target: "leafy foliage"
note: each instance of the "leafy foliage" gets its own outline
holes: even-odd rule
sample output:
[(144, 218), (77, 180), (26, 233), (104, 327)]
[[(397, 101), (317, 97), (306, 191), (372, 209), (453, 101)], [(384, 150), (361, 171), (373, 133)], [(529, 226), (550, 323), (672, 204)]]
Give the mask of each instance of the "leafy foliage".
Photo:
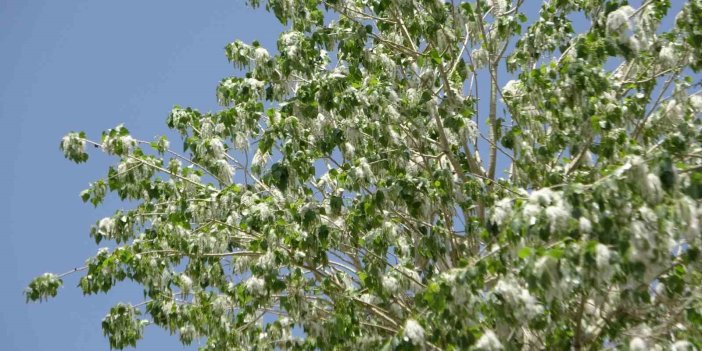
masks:
[(32, 280), (25, 292), (25, 294), (27, 301), (39, 301), (46, 300), (50, 297), (55, 297), (58, 292), (58, 288), (64, 283), (56, 274), (46, 273)]
[(111, 309), (109, 314), (102, 320), (102, 327), (105, 334), (109, 338), (110, 347), (121, 349), (127, 346), (135, 346), (137, 340), (141, 338), (143, 333), (143, 328), (148, 322), (144, 320), (137, 320), (136, 317), (141, 313), (138, 309), (132, 306), (123, 304), (118, 304)]
[[(175, 106), (166, 124), (182, 136), (183, 152), (174, 151), (165, 136), (147, 142), (133, 138), (122, 125), (104, 132), (99, 143), (80, 133), (69, 133), (60, 144), (68, 160), (86, 162), (85, 144), (93, 145), (120, 160), (80, 195), (97, 207), (109, 192), (137, 206), (98, 221), (90, 232), (96, 243), (112, 243), (88, 260), (79, 286), (85, 294), (105, 293), (125, 278), (143, 286), (146, 302), (115, 305), (102, 324), (112, 348), (134, 346), (149, 322), (177, 334), (185, 345), (202, 338), (205, 350), (242, 349), (371, 349), (400, 350), (599, 349), (702, 349), (702, 232), (702, 128), (699, 72), (702, 68), (702, 0), (689, 0), (675, 14), (668, 0), (648, 0), (633, 6), (624, 1), (567, 0), (543, 2), (538, 12), (529, 13), (524, 0), (481, 0), (465, 2), (374, 0), (268, 0), (264, 5), (287, 29), (279, 38), (275, 55), (257, 43), (234, 42), (226, 46), (226, 56), (242, 73), (222, 80), (215, 91), (223, 110), (211, 113)], [(54, 296), (62, 280), (46, 274), (31, 282), (25, 296), (32, 301)], [(592, 25), (577, 33), (574, 17)]]

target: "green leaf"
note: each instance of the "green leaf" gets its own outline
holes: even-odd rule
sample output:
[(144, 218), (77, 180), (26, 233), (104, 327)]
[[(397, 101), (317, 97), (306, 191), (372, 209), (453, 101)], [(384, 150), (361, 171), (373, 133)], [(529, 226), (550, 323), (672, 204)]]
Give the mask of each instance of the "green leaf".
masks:
[(56, 274), (46, 273), (31, 281), (24, 293), (27, 301), (44, 301), (51, 297), (56, 297), (59, 287), (63, 285), (63, 281)]
[(529, 247), (523, 247), (519, 249), (518, 253), (518, 257), (524, 259), (533, 255), (534, 251), (534, 249)]

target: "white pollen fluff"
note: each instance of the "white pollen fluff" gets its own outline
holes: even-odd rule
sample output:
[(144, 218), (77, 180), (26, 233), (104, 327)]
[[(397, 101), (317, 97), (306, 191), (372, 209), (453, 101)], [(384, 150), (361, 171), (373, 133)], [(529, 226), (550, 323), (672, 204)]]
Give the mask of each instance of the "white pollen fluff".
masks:
[(261, 295), (265, 293), (265, 281), (261, 278), (253, 276), (245, 282), (245, 286), (248, 291), (254, 294)]
[(397, 292), (399, 289), (399, 283), (398, 279), (392, 276), (387, 275), (382, 278), (382, 285), (383, 287), (387, 292), (392, 294)]
[(700, 95), (692, 95), (689, 100), (690, 104), (695, 112), (698, 113), (702, 113), (702, 96)]
[(345, 67), (341, 66), (342, 67), (338, 67), (331, 71), (330, 75), (329, 73), (329, 78), (333, 78), (331, 79), (338, 78), (342, 78), (346, 77), (346, 73), (347, 69)]
[(641, 51), (641, 43), (636, 37), (632, 36), (630, 37), (628, 37), (627, 44), (628, 42), (629, 49), (635, 53), (639, 53), (637, 52)]
[(512, 202), (510, 198), (505, 198), (498, 201), (493, 208), (491, 218), (496, 225), (502, 225), (506, 218), (510, 217), (512, 210)]
[(697, 215), (698, 212), (696, 202), (689, 197), (685, 196), (681, 200), (679, 204), (679, 209), (682, 219), (686, 225), (685, 228), (686, 239), (690, 242), (695, 242), (695, 238), (699, 237), (700, 233), (700, 221)]
[(686, 340), (678, 340), (680, 341), (676, 341), (672, 346), (671, 344), (671, 351), (692, 351), (696, 350), (696, 349), (693, 344)]
[(631, 230), (632, 234), (630, 250), (630, 259), (635, 262), (647, 263), (653, 256), (651, 250), (655, 248), (656, 244), (654, 234), (647, 227), (645, 223), (639, 220), (636, 220), (631, 223)]
[(535, 204), (531, 203), (529, 203), (523, 208), (524, 217), (528, 219), (528, 224), (533, 226), (536, 222), (539, 215), (541, 211), (541, 207)]
[(607, 270), (610, 264), (611, 252), (607, 246), (599, 243), (596, 246), (596, 263), (598, 268), (602, 270)]
[(481, 47), (482, 48), (475, 49), (471, 54), (471, 56), (473, 63), (476, 67), (476, 69), (478, 69), (488, 64), (489, 62), (489, 55), (488, 51)]
[(98, 230), (99, 234), (106, 236), (111, 236), (114, 230), (115, 222), (115, 220), (109, 217), (107, 217), (100, 220), (98, 226)]
[(300, 50), (299, 46), (304, 36), (301, 32), (291, 31), (292, 32), (283, 33), (280, 37), (280, 43), (284, 46), (283, 51), (285, 54), (291, 58), (295, 58)]
[(492, 330), (486, 330), (483, 334), (479, 339), (475, 345), (475, 347), (482, 350), (491, 351), (495, 351), (504, 349), (502, 345), (495, 334)]
[(546, 215), (548, 219), (550, 224), (550, 228), (551, 232), (555, 232), (563, 229), (567, 226), (567, 221), (570, 217), (569, 211), (563, 206), (550, 206), (546, 208)]
[(353, 174), (356, 179), (361, 180), (365, 179), (365, 175), (362, 168), (360, 167), (354, 167), (352, 170)]
[(555, 267), (557, 263), (555, 260), (548, 256), (543, 256), (537, 260), (537, 261), (534, 265), (534, 271), (536, 275), (540, 277), (547, 273), (550, 274)]
[(548, 188), (543, 188), (533, 191), (529, 196), (529, 202), (535, 204), (545, 205), (549, 205), (553, 200), (559, 196)]
[(267, 251), (266, 254), (262, 255), (258, 258), (257, 265), (262, 268), (265, 269), (270, 269), (274, 268), (275, 264), (275, 256), (273, 252), (274, 251)]
[(667, 118), (672, 122), (680, 122), (682, 119), (683, 110), (681, 106), (677, 102), (675, 99), (670, 99), (664, 108), (664, 113)]
[(367, 304), (374, 305), (372, 304), (377, 304), (379, 301), (378, 297), (374, 295), (369, 294), (365, 293), (367, 294), (363, 294), (360, 296), (360, 300)]
[(492, 10), (493, 14), (496, 16), (498, 16), (504, 13), (507, 9), (507, 1), (505, 0), (487, 0), (487, 4), (488, 8)]
[(579, 222), (579, 229), (581, 233), (586, 234), (590, 233), (592, 230), (592, 224), (590, 220), (588, 218), (584, 217), (580, 217)]
[[(422, 287), (417, 283), (422, 281), (420, 276), (418, 272), (413, 269), (408, 268), (403, 266), (397, 268), (406, 279), (408, 282), (410, 289), (415, 292), (419, 291)], [(404, 252), (409, 252), (410, 248), (408, 243), (404, 242), (398, 242), (398, 244), (403, 250), (407, 250)], [(407, 244), (407, 246), (403, 245)]]
[(130, 149), (136, 146), (137, 142), (134, 138), (128, 135), (127, 136), (123, 136), (119, 139), (122, 143), (124, 149)]
[(270, 158), (270, 154), (262, 152), (261, 149), (257, 149), (257, 150), (254, 155), (252, 161), (252, 166), (259, 168), (263, 168), (266, 165)]
[(234, 80), (230, 79), (227, 79), (221, 83), (221, 86), (226, 89), (231, 89), (235, 88), (236, 84), (235, 84)]
[(70, 149), (72, 147), (73, 141), (77, 138), (73, 133), (63, 137), (62, 140), (61, 145), (64, 150)]
[(251, 89), (258, 90), (264, 87), (264, 82), (261, 81), (254, 78), (247, 78), (246, 77), (245, 82)]
[(511, 81), (507, 82), (502, 91), (503, 95), (511, 97), (521, 95), (523, 94), (523, 85), (520, 81), (514, 80), (509, 80)]
[(213, 138), (209, 140), (209, 144), (212, 154), (214, 158), (219, 159), (223, 158), (226, 151), (225, 150), (224, 144), (222, 143), (221, 139), (217, 138)]
[(639, 337), (635, 337), (630, 340), (629, 345), (629, 350), (632, 351), (647, 351), (648, 349), (646, 342), (641, 338)]
[(630, 23), (629, 19), (634, 13), (634, 9), (630, 6), (626, 5), (621, 7), (614, 11), (609, 14), (607, 18), (606, 25), (608, 32), (613, 33), (618, 33), (623, 30), (630, 29)]
[(271, 212), (268, 206), (264, 203), (258, 203), (252, 207), (253, 211), (259, 214), (260, 218), (265, 221), (266, 220), (270, 219), (272, 216)]
[(344, 148), (346, 153), (347, 158), (348, 158), (352, 159), (354, 157), (355, 153), (355, 148), (353, 145), (353, 144), (347, 142), (344, 144)]
[(654, 211), (650, 208), (646, 206), (642, 206), (642, 207), (638, 209), (642, 219), (646, 222), (650, 224), (654, 224), (654, 226), (658, 219), (658, 217)]
[(649, 173), (645, 179), (645, 189), (644, 187), (645, 194), (644, 194), (647, 201), (652, 204), (656, 204), (660, 202), (663, 196), (662, 184), (659, 177), (653, 173)]
[(231, 183), (234, 171), (234, 167), (229, 164), (225, 159), (220, 159), (214, 162), (217, 167), (217, 175), (219, 179), (225, 183)]
[(259, 64), (264, 62), (268, 60), (270, 56), (269, 55), (268, 51), (264, 48), (260, 47), (257, 47), (254, 52), (254, 56), (256, 60)]
[(419, 345), (423, 344), (424, 340), (424, 330), (422, 326), (416, 321), (412, 319), (408, 319), (405, 324), (404, 331), (404, 335), (405, 339), (415, 345)]
[(181, 274), (180, 278), (181, 286), (182, 284), (181, 288), (185, 291), (189, 291), (191, 289), (192, 285), (192, 280), (189, 276), (185, 274)]
[(530, 319), (543, 312), (543, 308), (534, 297), (530, 294), (528, 290), (521, 287), (514, 278), (507, 277), (500, 280), (496, 285), (493, 291), (498, 294), (509, 304), (514, 308), (514, 313), (517, 318), (525, 317)]
[(659, 58), (662, 64), (666, 67), (670, 67), (674, 66), (676, 62), (675, 51), (672, 45), (673, 44), (669, 44), (665, 46), (664, 46), (659, 53)]
[(306, 256), (306, 254), (302, 251), (296, 250), (294, 253), (294, 258), (299, 261), (303, 261)]

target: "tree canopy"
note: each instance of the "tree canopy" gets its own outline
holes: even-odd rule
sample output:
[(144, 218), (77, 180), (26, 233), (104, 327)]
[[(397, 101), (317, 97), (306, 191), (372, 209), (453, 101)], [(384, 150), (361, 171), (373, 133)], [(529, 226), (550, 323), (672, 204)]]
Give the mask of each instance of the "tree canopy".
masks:
[[(89, 233), (97, 244), (109, 243), (86, 261), (77, 286), (86, 294), (106, 293), (125, 279), (143, 286), (144, 302), (114, 305), (101, 324), (112, 348), (135, 346), (149, 324), (175, 333), (185, 345), (200, 340), (203, 350), (366, 350), (657, 349), (702, 350), (702, 204), (702, 82), (702, 0), (688, 0), (673, 9), (669, 0), (554, 0), (527, 5), (525, 0), (444, 1), (440, 0), (250, 0), (251, 7), (265, 6), (284, 26), (274, 54), (256, 42), (226, 44), (226, 57), (237, 69), (234, 76), (222, 79), (215, 92), (222, 110), (205, 113), (193, 108), (174, 107), (166, 124), (180, 135), (183, 148), (172, 148), (167, 138), (136, 140), (122, 124), (91, 140), (84, 132), (70, 132), (59, 143), (68, 160), (86, 162), (91, 147), (115, 157), (116, 163), (79, 195), (97, 207), (110, 193), (134, 206), (97, 221)], [(34, 279), (25, 292), (28, 301), (54, 297), (70, 272), (60, 275), (47, 273)]]

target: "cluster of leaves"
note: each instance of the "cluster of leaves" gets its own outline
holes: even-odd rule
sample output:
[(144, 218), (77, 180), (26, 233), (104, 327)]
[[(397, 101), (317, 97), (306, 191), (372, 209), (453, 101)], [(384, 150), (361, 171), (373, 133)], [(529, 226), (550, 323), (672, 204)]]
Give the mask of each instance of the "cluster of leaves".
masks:
[(58, 292), (58, 288), (64, 283), (56, 274), (46, 273), (32, 280), (25, 292), (25, 294), (27, 301), (38, 301), (47, 300), (51, 297), (55, 297)]
[[(147, 300), (137, 305), (117, 305), (102, 324), (113, 348), (134, 345), (148, 322), (178, 334), (185, 345), (204, 337), (203, 350), (242, 349), (484, 349), (574, 349), (616, 347), (634, 350), (702, 348), (702, 204), (702, 99), (698, 72), (702, 67), (702, 0), (688, 0), (673, 14), (668, 0), (645, 0), (636, 8), (623, 1), (564, 0), (544, 2), (533, 14), (524, 0), (481, 0), (457, 3), (437, 0), (268, 0), (264, 5), (289, 29), (280, 35), (275, 55), (258, 44), (236, 41), (226, 46), (226, 58), (245, 73), (221, 80), (216, 92), (223, 109), (210, 114), (176, 106), (166, 121), (183, 139), (184, 151), (174, 151), (163, 136), (151, 142), (134, 139), (122, 125), (104, 132), (100, 141), (91, 141), (82, 133), (70, 133), (60, 143), (67, 159), (86, 162), (85, 144), (91, 144), (120, 160), (80, 196), (97, 207), (110, 192), (138, 205), (98, 221), (90, 232), (97, 244), (105, 240), (115, 245), (88, 259), (79, 287), (87, 294), (106, 292), (125, 278), (141, 285)], [(54, 296), (61, 280), (47, 274), (29, 284), (28, 301)], [(579, 16), (592, 25), (577, 34), (573, 20)]]

